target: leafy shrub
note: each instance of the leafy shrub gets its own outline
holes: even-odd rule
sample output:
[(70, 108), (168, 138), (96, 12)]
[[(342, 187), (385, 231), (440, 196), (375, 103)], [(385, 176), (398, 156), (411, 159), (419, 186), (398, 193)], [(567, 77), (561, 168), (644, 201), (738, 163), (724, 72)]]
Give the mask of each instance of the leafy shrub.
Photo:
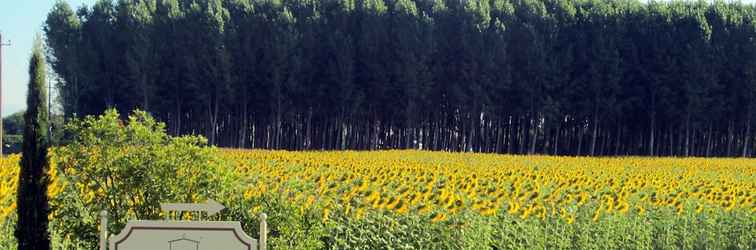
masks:
[(272, 249), (323, 249), (322, 238), (326, 236), (325, 225), (322, 221), (322, 211), (318, 208), (304, 208), (298, 204), (287, 202), (285, 197), (272, 193), (257, 197), (245, 198), (241, 195), (230, 195), (220, 201), (224, 204), (230, 204), (220, 215), (221, 220), (240, 221), (244, 230), (254, 238), (258, 238), (260, 215), (263, 212), (267, 214), (268, 230), (268, 246)]
[(3, 153), (6, 154), (17, 154), (21, 152), (21, 149), (23, 140), (23, 136), (19, 134), (3, 134)]
[[(165, 216), (160, 209), (159, 202), (203, 202), (209, 198), (218, 198), (234, 191), (236, 178), (231, 167), (218, 157), (217, 149), (206, 146), (206, 139), (196, 136), (171, 137), (166, 134), (164, 124), (159, 122), (143, 111), (134, 111), (125, 123), (119, 120), (119, 114), (113, 109), (100, 116), (75, 120), (66, 125), (66, 129), (72, 137), (67, 145), (56, 149), (53, 154), (59, 170), (59, 179), (63, 185), (63, 191), (51, 200), (52, 227), (63, 241), (60, 247), (95, 249), (98, 235), (99, 212), (103, 210), (108, 211), (110, 219), (109, 230), (114, 233), (121, 229), (129, 219), (157, 219)], [(179, 216), (190, 218), (197, 215), (188, 213)]]

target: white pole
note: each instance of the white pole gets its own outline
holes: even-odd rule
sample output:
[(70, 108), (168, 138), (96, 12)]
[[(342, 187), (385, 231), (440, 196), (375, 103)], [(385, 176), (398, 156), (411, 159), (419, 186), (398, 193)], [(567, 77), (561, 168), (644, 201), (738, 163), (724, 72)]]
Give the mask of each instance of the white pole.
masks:
[(4, 135), (3, 131), (2, 116), (2, 106), (1, 108), (2, 100), (2, 47), (5, 46), (11, 46), (10, 41), (7, 42), (9, 43), (3, 43), (2, 39), (2, 35), (0, 31), (0, 156), (4, 155), (3, 154), (3, 148), (4, 148), (2, 136)]
[(266, 250), (267, 246), (267, 221), (266, 223), (267, 216), (265, 213), (261, 213), (260, 218), (259, 240), (259, 250)]
[(100, 224), (100, 239), (99, 250), (107, 250), (107, 240), (108, 236), (107, 221), (107, 211), (103, 210), (100, 214), (101, 223)]

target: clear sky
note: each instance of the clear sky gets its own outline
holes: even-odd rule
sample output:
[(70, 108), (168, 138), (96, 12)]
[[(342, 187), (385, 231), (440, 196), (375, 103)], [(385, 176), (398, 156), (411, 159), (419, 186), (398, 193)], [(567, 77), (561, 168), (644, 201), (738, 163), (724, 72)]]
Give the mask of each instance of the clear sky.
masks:
[[(42, 26), (46, 17), (56, 0), (0, 0), (0, 31), (2, 35), (3, 43), (11, 40), (11, 46), (4, 46), (2, 53), (2, 112), (3, 118), (15, 112), (25, 109), (25, 100), (28, 77), (28, 63), (35, 33), (42, 33)], [(66, 0), (74, 9), (84, 4), (92, 6), (96, 0)]]

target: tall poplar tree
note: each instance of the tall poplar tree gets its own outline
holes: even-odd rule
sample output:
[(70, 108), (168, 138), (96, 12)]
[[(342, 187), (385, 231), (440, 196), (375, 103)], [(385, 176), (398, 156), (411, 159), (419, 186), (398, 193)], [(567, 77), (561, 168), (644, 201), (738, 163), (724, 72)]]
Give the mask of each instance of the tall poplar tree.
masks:
[(217, 146), (292, 149), (362, 149), (413, 148), (458, 151), (583, 155), (754, 156), (756, 101), (756, 6), (752, 4), (696, 1), (504, 0), (347, 0), (325, 1), (297, 0), (99, 0), (74, 12), (64, 1), (58, 0), (46, 19), (47, 59), (57, 74), (62, 109), (67, 118), (99, 113), (111, 106), (125, 113), (134, 108), (144, 108), (166, 123), (172, 134), (201, 133)]
[(37, 37), (30, 61), (29, 71), (30, 77), (27, 96), (27, 109), (24, 115), (25, 124), (23, 138), (21, 165), (19, 176), (17, 198), (17, 208), (18, 220), (15, 231), (15, 235), (18, 241), (18, 249), (27, 250), (33, 250), (50, 249), (50, 241), (48, 231), (48, 220), (49, 206), (47, 198), (48, 179), (47, 172), (49, 164), (47, 159), (48, 135), (48, 115), (46, 103), (47, 97), (45, 82), (45, 63), (42, 50), (41, 40)]

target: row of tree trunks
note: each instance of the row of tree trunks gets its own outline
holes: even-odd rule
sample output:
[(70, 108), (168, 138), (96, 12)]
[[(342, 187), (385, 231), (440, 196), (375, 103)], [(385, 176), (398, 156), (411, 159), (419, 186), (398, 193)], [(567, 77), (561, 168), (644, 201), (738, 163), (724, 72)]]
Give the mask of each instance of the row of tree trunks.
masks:
[[(680, 126), (662, 126), (652, 118), (647, 124), (654, 125), (654, 129), (642, 129), (615, 121), (605, 121), (594, 115), (580, 119), (573, 116), (565, 116), (559, 119), (547, 119), (540, 114), (494, 116), (483, 113), (455, 112), (450, 115), (441, 113), (428, 116), (446, 118), (430, 120), (416, 119), (408, 126), (409, 120), (383, 120), (374, 115), (369, 119), (340, 115), (333, 117), (318, 116), (311, 109), (307, 112), (293, 115), (266, 115), (248, 114), (247, 107), (239, 107), (246, 114), (224, 113), (212, 105), (207, 115), (209, 122), (201, 123), (202, 117), (191, 117), (188, 112), (182, 115), (164, 114), (174, 134), (202, 134), (208, 137), (211, 144), (226, 147), (300, 150), (355, 150), (412, 149), (520, 154), (577, 155), (643, 155), (666, 156), (750, 156), (754, 154), (752, 146), (754, 140), (748, 120), (739, 121), (746, 124), (740, 130), (736, 129), (738, 121), (728, 121), (723, 128), (712, 122), (700, 124), (687, 121)], [(211, 126), (205, 130), (202, 126)]]

